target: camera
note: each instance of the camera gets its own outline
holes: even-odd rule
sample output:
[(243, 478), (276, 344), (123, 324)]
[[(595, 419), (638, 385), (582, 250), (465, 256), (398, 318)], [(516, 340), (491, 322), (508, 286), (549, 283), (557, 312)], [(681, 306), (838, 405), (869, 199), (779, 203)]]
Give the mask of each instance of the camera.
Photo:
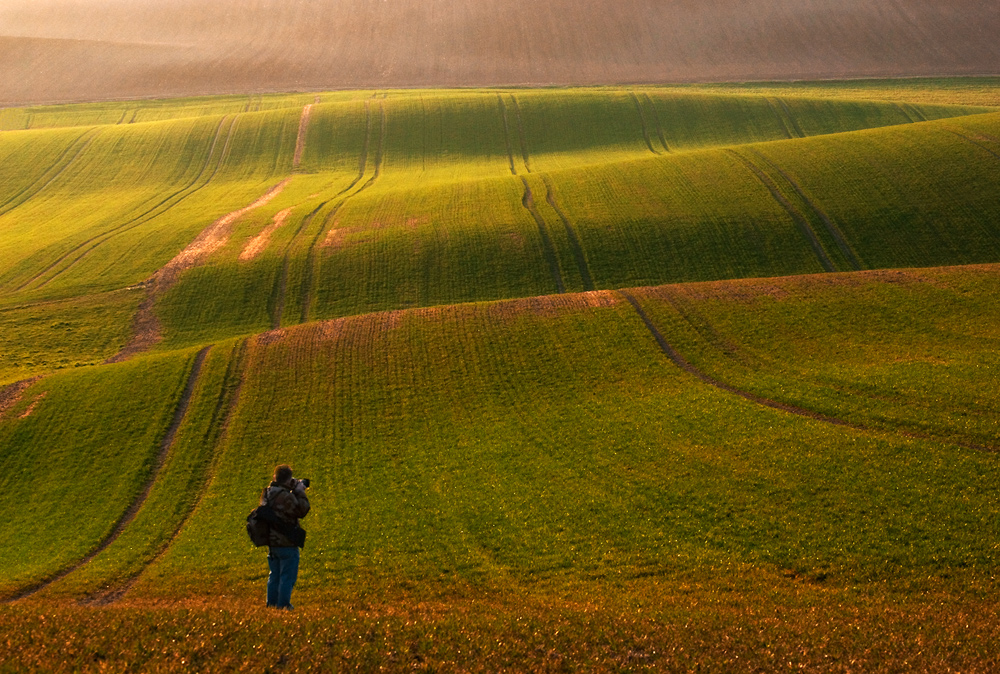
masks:
[(302, 484), (304, 488), (309, 488), (310, 486), (310, 480), (307, 478), (299, 478), (301, 479), (296, 480)]

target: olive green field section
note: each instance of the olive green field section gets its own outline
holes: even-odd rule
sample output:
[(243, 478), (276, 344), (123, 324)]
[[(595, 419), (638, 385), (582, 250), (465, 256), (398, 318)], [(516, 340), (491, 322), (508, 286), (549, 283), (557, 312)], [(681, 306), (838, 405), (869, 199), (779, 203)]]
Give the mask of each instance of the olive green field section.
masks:
[[(997, 563), (998, 454), (971, 445), (997, 446), (995, 401), (986, 400), (1000, 373), (996, 329), (981, 320), (997, 311), (995, 266), (891, 274), (870, 272), (630, 290), (664, 339), (708, 375), (728, 385), (864, 427), (853, 428), (768, 407), (712, 385), (673, 364), (623, 293), (610, 291), (378, 313), (290, 327), (210, 348), (183, 423), (143, 507), (117, 540), (94, 559), (40, 592), (48, 596), (90, 596), (128, 581), (128, 597), (259, 593), (264, 560), (246, 539), (241, 526), (274, 464), (287, 461), (314, 482), (301, 587), (307, 597), (326, 588), (461, 582), (485, 587), (610, 582), (653, 575), (696, 578), (750, 565), (769, 573), (785, 570), (842, 588), (859, 582), (927, 588), (984, 581)], [(3, 586), (9, 594), (81, 559), (110, 529), (147, 475), (157, 436), (169, 424), (194, 356), (188, 351), (53, 375), (35, 384), (0, 422), (4, 450), (3, 508), (18, 514), (3, 525), (8, 544)], [(111, 499), (91, 499), (108, 472), (128, 484)], [(114, 420), (144, 415), (141, 433), (135, 436)], [(23, 494), (15, 484), (40, 484), (40, 493)], [(130, 452), (124, 465), (114, 447)]]

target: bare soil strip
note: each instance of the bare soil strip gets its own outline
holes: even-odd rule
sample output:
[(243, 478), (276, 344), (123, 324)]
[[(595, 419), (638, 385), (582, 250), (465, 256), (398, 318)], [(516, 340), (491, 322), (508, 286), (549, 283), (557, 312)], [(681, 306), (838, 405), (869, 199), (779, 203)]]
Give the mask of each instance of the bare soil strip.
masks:
[(287, 208), (277, 213), (273, 218), (272, 222), (262, 230), (259, 234), (249, 241), (239, 255), (239, 261), (249, 261), (254, 259), (260, 255), (269, 245), (272, 234), (284, 224), (293, 208)]
[(515, 113), (522, 156), (525, 169), (528, 173), (532, 173), (529, 156), (526, 137), (524, 130), (522, 115), (519, 105), (515, 96), (511, 93), (510, 97)]
[(640, 120), (642, 136), (647, 147), (650, 152), (657, 155), (662, 154), (653, 147), (650, 136), (644, 112), (643, 111), (641, 102), (634, 92), (630, 91), (629, 94), (634, 104)]
[[(47, 267), (16, 289), (20, 291), (39, 280), (79, 251), (84, 250), (81, 254), (70, 261), (61, 269), (37, 286), (43, 287), (71, 268), (96, 248), (114, 236), (134, 228), (151, 220), (165, 212), (202, 188), (214, 177), (215, 171), (204, 184), (194, 187), (201, 179), (210, 164), (227, 117), (222, 119), (210, 144), (207, 157), (199, 172), (188, 184), (165, 197), (138, 216), (82, 242), (65, 253)], [(229, 126), (231, 134), (235, 120)]]
[(670, 153), (671, 151), (665, 139), (663, 128), (657, 107), (649, 94), (644, 92), (643, 96), (652, 111), (654, 120), (656, 125), (658, 139), (665, 152)]
[(305, 145), (305, 138), (309, 123), (311, 111), (313, 105), (309, 104), (304, 107), (301, 115), (293, 158), (293, 169), (297, 169), (300, 164)]
[(20, 401), (25, 391), (42, 378), (40, 375), (35, 377), (18, 381), (8, 385), (0, 389), (0, 420), (2, 420), (6, 413)]
[(825, 212), (816, 205), (803, 191), (796, 181), (791, 178), (786, 172), (759, 152), (751, 148), (747, 150), (753, 154), (781, 176), (793, 189), (800, 198), (822, 221), (829, 234), (833, 238), (842, 254), (848, 261), (854, 271), (863, 270), (864, 266), (840, 229)]
[(779, 98), (778, 101), (793, 129), (796, 135), (801, 138), (805, 138), (806, 134), (802, 130), (789, 107), (784, 99)]
[[(36, 196), (64, 173), (92, 142), (100, 129), (95, 128), (86, 131), (79, 136), (71, 143), (67, 147), (50, 167), (33, 183), (25, 187), (0, 206), (0, 216), (5, 215)], [(72, 156), (67, 159), (72, 151)]]
[(856, 423), (764, 397), (727, 384), (708, 375), (685, 359), (664, 337), (632, 294), (620, 289), (618, 293), (628, 301), (652, 335), (663, 353), (679, 368), (711, 386), (746, 399), (757, 404), (782, 411), (833, 425), (861, 431), (889, 433), (913, 439), (942, 442), (967, 449), (981, 451), (998, 452), (997, 448), (963, 442), (897, 429), (883, 429)]
[(498, 93), (497, 96), (499, 106), (501, 113), (503, 125), (505, 145), (509, 161), (509, 167), (512, 175), (517, 175), (513, 154), (513, 149), (511, 140), (509, 120), (507, 108), (504, 102), (502, 95)]
[(576, 232), (569, 219), (559, 205), (555, 197), (553, 185), (548, 175), (543, 175), (543, 180), (547, 189), (546, 200), (555, 211), (563, 222), (574, 258), (576, 262), (582, 279), (584, 290), (589, 292), (596, 289), (587, 263), (585, 254)]
[(110, 533), (93, 548), (87, 555), (56, 573), (21, 590), (3, 601), (8, 602), (22, 599), (65, 577), (89, 562), (115, 541), (135, 517), (147, 498), (158, 476), (178, 430), (185, 417), (193, 391), (208, 353), (212, 347), (208, 346), (200, 350), (195, 358), (183, 391), (174, 412), (173, 418), (162, 441), (152, 470), (148, 479), (132, 503), (115, 524)]
[(201, 232), (196, 239), (145, 282), (147, 293), (133, 320), (133, 336), (120, 352), (108, 359), (106, 363), (121, 362), (150, 349), (162, 339), (160, 323), (154, 312), (155, 303), (159, 296), (174, 285), (183, 271), (203, 263), (210, 255), (225, 246), (233, 223), (247, 213), (268, 203), (284, 189), (292, 178), (287, 178), (249, 205), (225, 215)]
[(786, 210), (810, 244), (823, 267), (827, 271), (837, 271), (835, 267), (823, 248), (816, 234), (805, 217), (780, 191), (776, 184), (759, 167), (739, 153), (731, 149), (725, 151), (733, 156), (758, 178), (761, 183), (770, 191), (774, 199)]
[[(231, 417), (238, 404), (243, 385), (247, 356), (248, 339), (243, 339), (230, 359), (209, 428), (209, 434), (205, 439), (206, 445), (212, 447), (212, 458), (200, 483), (207, 484), (217, 473), (217, 466), (220, 455), (217, 451), (227, 434)], [(199, 506), (208, 489), (201, 489), (187, 511), (183, 515), (172, 533), (144, 566), (132, 574), (106, 587), (99, 592), (87, 598), (86, 603), (104, 605), (112, 603), (122, 598), (148, 568), (160, 559), (171, 546)]]
[(536, 222), (543, 246), (543, 254), (559, 294), (565, 293), (565, 287), (560, 270), (556, 252), (545, 222), (535, 205), (531, 188), (526, 178), (522, 175), (521, 179), (524, 187), (524, 194), (522, 200), (522, 204)]

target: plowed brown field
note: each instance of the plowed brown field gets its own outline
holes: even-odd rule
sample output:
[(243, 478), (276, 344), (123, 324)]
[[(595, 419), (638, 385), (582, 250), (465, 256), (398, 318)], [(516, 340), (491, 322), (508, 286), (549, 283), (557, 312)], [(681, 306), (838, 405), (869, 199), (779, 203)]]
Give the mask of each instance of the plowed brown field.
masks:
[(219, 0), (209, 3), (192, 0), (6, 0), (0, 4), (0, 104), (258, 91), (377, 87), (656, 82), (1000, 74), (1000, 8), (994, 0), (720, 0), (426, 0)]

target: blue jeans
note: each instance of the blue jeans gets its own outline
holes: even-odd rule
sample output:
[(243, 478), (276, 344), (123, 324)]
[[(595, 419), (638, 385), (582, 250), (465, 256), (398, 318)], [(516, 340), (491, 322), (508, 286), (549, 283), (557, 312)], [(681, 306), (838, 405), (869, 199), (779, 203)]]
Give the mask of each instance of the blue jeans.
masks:
[(290, 601), (292, 591), (297, 579), (299, 563), (299, 549), (295, 547), (270, 547), (268, 557), (270, 572), (267, 585), (267, 606), (288, 609), (292, 608)]

